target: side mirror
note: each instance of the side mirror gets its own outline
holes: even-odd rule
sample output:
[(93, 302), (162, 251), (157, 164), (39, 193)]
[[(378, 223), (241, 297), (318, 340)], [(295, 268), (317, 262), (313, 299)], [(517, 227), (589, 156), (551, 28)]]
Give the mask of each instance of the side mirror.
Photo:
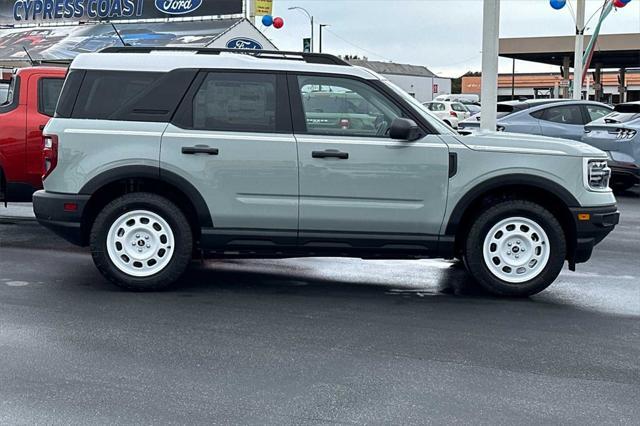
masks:
[(396, 118), (392, 123), (390, 129), (390, 136), (392, 139), (410, 141), (415, 141), (421, 137), (421, 132), (419, 127), (413, 120), (405, 118)]

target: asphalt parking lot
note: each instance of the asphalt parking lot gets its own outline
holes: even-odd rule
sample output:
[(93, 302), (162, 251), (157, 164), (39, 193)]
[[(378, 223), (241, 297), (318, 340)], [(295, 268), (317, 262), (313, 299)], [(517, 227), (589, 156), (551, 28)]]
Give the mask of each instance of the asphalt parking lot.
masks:
[(95, 269), (88, 254), (58, 239), (29, 218), (29, 205), (0, 210), (0, 424), (178, 423), (207, 424), (413, 424), (438, 423), (529, 424), (638, 424), (640, 420), (640, 190), (619, 196), (622, 224), (596, 249), (593, 259), (573, 273), (566, 270), (550, 289), (526, 300), (496, 299), (478, 291), (459, 264), (441, 261), (370, 261), (338, 259), (250, 260), (196, 263), (177, 291), (149, 294), (126, 293), (109, 285)]

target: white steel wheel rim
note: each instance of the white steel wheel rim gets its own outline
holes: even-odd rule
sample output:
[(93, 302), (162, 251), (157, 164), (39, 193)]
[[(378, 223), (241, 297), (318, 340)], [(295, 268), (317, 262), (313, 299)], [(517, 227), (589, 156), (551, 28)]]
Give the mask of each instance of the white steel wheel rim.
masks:
[(159, 215), (149, 211), (140, 210), (125, 213), (115, 220), (108, 233), (107, 240), (107, 251), (110, 259), (117, 269), (130, 276), (142, 278), (152, 276), (162, 271), (169, 263), (173, 257), (175, 241), (173, 231), (167, 222)]
[(512, 217), (500, 221), (487, 233), (483, 245), (483, 253), (485, 264), (491, 273), (498, 278), (509, 283), (522, 283), (537, 277), (544, 269), (548, 263), (550, 256), (550, 245), (548, 237), (543, 228), (533, 220), (522, 217)]

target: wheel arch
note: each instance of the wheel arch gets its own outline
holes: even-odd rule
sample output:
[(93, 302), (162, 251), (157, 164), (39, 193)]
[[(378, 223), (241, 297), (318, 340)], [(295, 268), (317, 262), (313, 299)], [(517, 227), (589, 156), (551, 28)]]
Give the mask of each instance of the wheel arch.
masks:
[(205, 200), (197, 189), (184, 178), (172, 172), (163, 170), (152, 166), (138, 166), (125, 166), (110, 170), (93, 178), (82, 187), (79, 193), (91, 196), (84, 210), (81, 227), (83, 239), (87, 238), (94, 220), (102, 208), (109, 202), (119, 196), (133, 192), (150, 192), (166, 197), (175, 203), (186, 215), (193, 228), (194, 236), (199, 236), (202, 228), (213, 226), (212, 218)]
[(455, 206), (449, 218), (445, 231), (445, 236), (453, 239), (455, 252), (459, 253), (462, 247), (463, 237), (480, 210), (499, 201), (509, 199), (524, 199), (539, 203), (553, 213), (562, 225), (567, 243), (568, 257), (572, 259), (576, 243), (576, 229), (570, 208), (580, 206), (578, 200), (567, 190), (557, 183), (545, 178), (523, 174), (514, 174), (514, 175), (494, 177), (472, 188)]

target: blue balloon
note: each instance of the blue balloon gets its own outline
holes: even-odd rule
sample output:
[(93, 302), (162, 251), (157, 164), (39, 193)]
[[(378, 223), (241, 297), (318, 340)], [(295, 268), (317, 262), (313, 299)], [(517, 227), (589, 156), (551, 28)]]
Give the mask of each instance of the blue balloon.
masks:
[(566, 4), (566, 0), (550, 0), (550, 5), (553, 9), (558, 10), (562, 9)]
[(621, 0), (621, 3), (625, 4), (625, 5), (629, 3), (631, 0)]
[(273, 17), (270, 15), (264, 15), (262, 19), (262, 23), (263, 25), (268, 27), (272, 25), (273, 23)]

